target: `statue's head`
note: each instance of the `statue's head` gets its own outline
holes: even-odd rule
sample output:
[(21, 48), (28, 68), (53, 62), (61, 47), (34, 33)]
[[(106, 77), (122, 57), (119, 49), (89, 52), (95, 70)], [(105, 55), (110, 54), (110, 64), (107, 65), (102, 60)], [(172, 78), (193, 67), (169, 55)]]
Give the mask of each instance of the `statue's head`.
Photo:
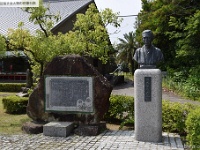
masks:
[(142, 33), (142, 38), (145, 46), (150, 46), (153, 39), (153, 34), (151, 30), (144, 30)]

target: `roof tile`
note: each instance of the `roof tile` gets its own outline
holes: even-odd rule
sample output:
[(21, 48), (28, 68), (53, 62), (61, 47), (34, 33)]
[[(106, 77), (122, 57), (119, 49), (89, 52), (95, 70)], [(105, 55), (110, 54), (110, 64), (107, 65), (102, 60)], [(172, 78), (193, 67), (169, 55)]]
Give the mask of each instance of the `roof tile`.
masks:
[[(20, 22), (24, 22), (24, 28), (30, 30), (30, 34), (34, 34), (37, 29), (40, 29), (39, 26), (29, 21), (29, 14), (21, 9), (22, 8), (14, 7), (2, 7), (0, 10), (0, 34), (5, 35), (6, 37), (9, 28), (16, 29), (18, 28), (18, 23)], [(56, 14), (60, 13), (61, 19), (59, 22), (55, 23), (54, 27), (56, 26), (68, 17), (73, 13), (89, 3), (94, 2), (94, 0), (44, 0), (44, 5), (45, 5), (49, 4), (50, 8), (50, 13), (55, 14)]]

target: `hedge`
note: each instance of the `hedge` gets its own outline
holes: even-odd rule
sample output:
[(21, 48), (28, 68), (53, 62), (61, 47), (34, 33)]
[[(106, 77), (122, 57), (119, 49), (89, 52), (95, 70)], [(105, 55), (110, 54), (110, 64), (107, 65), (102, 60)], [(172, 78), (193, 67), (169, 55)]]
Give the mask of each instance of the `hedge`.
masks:
[(4, 97), (2, 100), (3, 106), (5, 110), (6, 108), (6, 112), (12, 114), (21, 114), (26, 113), (26, 109), (28, 102), (28, 97), (11, 96), (10, 96), (6, 96), (8, 97)]
[[(188, 103), (184, 104), (183, 104), (176, 102), (172, 102), (163, 100), (162, 103), (162, 125), (163, 131), (170, 132), (174, 132), (178, 133), (182, 135), (186, 135), (186, 126), (185, 122), (189, 113), (194, 109), (196, 108), (196, 106)], [(104, 117), (106, 121), (114, 123), (120, 123), (122, 126), (128, 123), (131, 123), (133, 127), (134, 125), (134, 98), (129, 96), (115, 95), (111, 95), (110, 99), (110, 107), (107, 114)]]
[(23, 89), (21, 88), (26, 86), (26, 83), (0, 83), (0, 92), (19, 92)]
[(188, 116), (186, 122), (187, 133), (186, 140), (187, 138), (187, 143), (191, 149), (198, 150), (200, 149), (200, 107), (197, 107), (199, 108), (193, 110)]
[(110, 122), (117, 122), (119, 123), (123, 121), (127, 116), (128, 114), (132, 115), (130, 114), (134, 115), (134, 98), (130, 96), (115, 95), (111, 95), (110, 100), (109, 98), (110, 102), (110, 106), (107, 114), (105, 115), (105, 119)]
[(182, 104), (177, 102), (163, 101), (162, 102), (162, 121), (163, 121), (162, 125), (163, 131), (170, 132), (175, 132), (180, 134), (181, 135), (186, 135), (186, 127), (185, 122), (189, 113), (197, 106), (188, 103)]

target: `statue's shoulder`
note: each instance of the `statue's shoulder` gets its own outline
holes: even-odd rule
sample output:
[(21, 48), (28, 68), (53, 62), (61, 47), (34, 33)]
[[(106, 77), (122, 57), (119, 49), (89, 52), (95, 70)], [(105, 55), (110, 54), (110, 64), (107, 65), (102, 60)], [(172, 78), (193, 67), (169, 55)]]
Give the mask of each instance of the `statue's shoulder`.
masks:
[(135, 52), (135, 54), (137, 54), (141, 53), (141, 48), (137, 48)]
[(136, 51), (141, 51), (142, 48), (140, 47), (141, 48), (137, 48)]
[(161, 51), (159, 48), (155, 47), (154, 47), (156, 51)]
[(158, 55), (159, 61), (163, 60), (163, 54), (161, 50), (159, 48), (155, 47), (155, 50), (157, 57)]
[(162, 54), (162, 52), (160, 48), (155, 47), (155, 50), (157, 54)]
[(136, 49), (137, 54), (138, 53), (143, 51), (143, 47), (140, 47)]

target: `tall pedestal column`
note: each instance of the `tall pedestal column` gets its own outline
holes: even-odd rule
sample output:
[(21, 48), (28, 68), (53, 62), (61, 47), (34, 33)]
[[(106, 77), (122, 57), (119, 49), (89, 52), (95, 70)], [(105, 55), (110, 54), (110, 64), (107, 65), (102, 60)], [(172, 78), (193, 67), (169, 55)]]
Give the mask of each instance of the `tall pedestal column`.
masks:
[(162, 78), (161, 71), (158, 69), (138, 69), (135, 71), (134, 78), (134, 84), (135, 106), (135, 139), (139, 141), (150, 142), (161, 142), (162, 140)]

